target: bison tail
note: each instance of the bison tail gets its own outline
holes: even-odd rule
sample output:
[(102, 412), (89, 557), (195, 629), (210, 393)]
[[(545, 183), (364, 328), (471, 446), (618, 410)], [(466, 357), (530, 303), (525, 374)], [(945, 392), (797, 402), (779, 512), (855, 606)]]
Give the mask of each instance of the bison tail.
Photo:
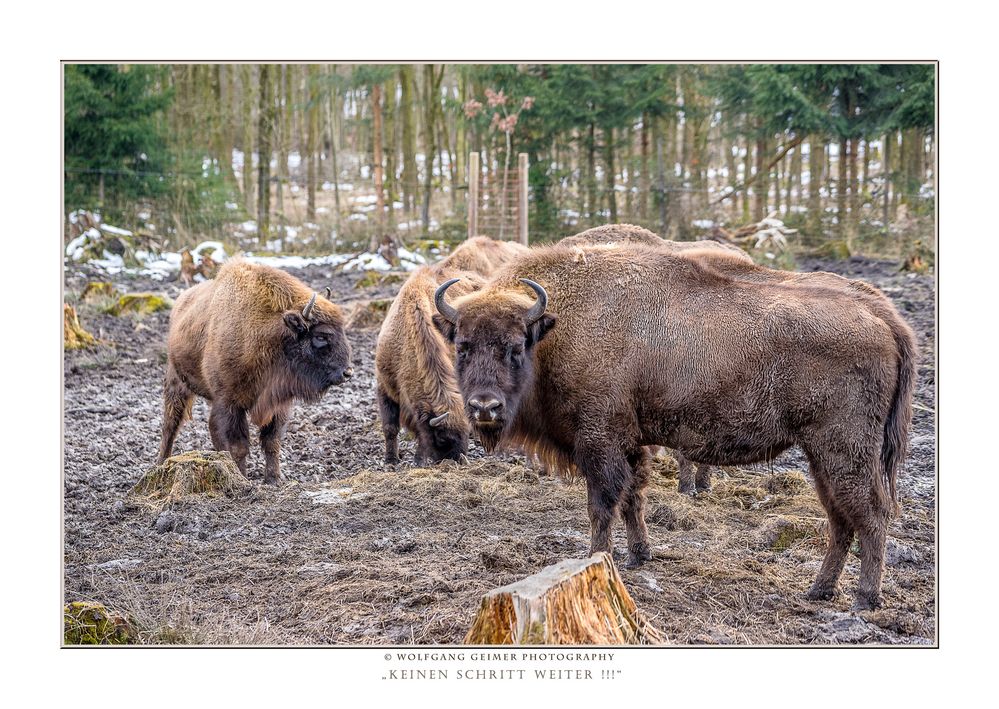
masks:
[(898, 357), (896, 386), (884, 426), (884, 435), (881, 453), (882, 478), (888, 504), (893, 514), (899, 513), (896, 485), (897, 475), (906, 455), (908, 444), (908, 437), (912, 416), (912, 401), (915, 382), (916, 356), (915, 337), (909, 327), (897, 316), (887, 323), (891, 329), (896, 343)]

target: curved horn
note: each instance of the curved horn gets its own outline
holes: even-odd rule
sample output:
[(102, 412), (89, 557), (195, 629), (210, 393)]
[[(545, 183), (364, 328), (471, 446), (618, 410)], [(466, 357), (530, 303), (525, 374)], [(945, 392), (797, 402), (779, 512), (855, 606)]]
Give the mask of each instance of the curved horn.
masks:
[(430, 419), (428, 423), (432, 427), (439, 427), (443, 425), (448, 417), (449, 413), (447, 411), (442, 414), (436, 417)]
[(327, 300), (331, 300), (332, 291), (330, 287), (327, 286), (325, 289), (325, 296)]
[(537, 294), (537, 301), (527, 313), (526, 318), (528, 326), (538, 321), (544, 314), (547, 308), (548, 296), (544, 288), (537, 283), (529, 279), (521, 278), (520, 281), (532, 289)]
[(445, 297), (445, 293), (448, 288), (459, 280), (458, 278), (454, 278), (445, 282), (438, 287), (435, 293), (434, 298), (435, 305), (439, 313), (452, 324), (456, 324), (458, 316), (457, 310), (446, 302)]
[(318, 293), (314, 293), (310, 300), (303, 310), (302, 313), (302, 317), (307, 321), (309, 320), (317, 298)]

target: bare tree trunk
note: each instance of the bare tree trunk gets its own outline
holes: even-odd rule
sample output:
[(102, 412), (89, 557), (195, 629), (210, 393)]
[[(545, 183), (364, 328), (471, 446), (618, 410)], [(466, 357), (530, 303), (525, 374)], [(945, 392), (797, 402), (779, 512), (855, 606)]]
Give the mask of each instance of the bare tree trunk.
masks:
[(374, 185), (376, 200), (375, 223), (375, 230), (372, 234), (369, 249), (372, 253), (377, 251), (385, 233), (383, 182), (382, 127), (381, 84), (376, 83), (371, 86), (371, 101), (373, 125), (373, 165)]
[(616, 223), (618, 219), (617, 212), (614, 151), (615, 151), (614, 138), (614, 129), (611, 127), (603, 130), (605, 146), (604, 144), (605, 160), (605, 179), (606, 189), (608, 194), (607, 199), (610, 223)]
[(841, 137), (839, 142), (837, 190), (837, 232), (840, 239), (847, 240), (849, 235), (847, 212), (848, 152), (848, 139)]
[(329, 69), (330, 85), (331, 86), (329, 99), (326, 103), (329, 124), (332, 178), (334, 197), (334, 218), (337, 237), (341, 229), (341, 203), (339, 185), (340, 176), (338, 162), (338, 142), (341, 138), (338, 128), (342, 122), (342, 114), (338, 113), (337, 106), (338, 89), (335, 82), (336, 74), (336, 65), (332, 65)]
[(639, 220), (644, 224), (648, 219), (649, 194), (651, 187), (651, 182), (649, 178), (649, 151), (651, 115), (647, 112), (642, 115), (642, 127), (640, 137), (640, 154), (638, 196), (638, 208)]
[(320, 131), (319, 120), (319, 103), (316, 83), (318, 75), (318, 66), (310, 63), (307, 68), (307, 137), (306, 141), (307, 163), (307, 209), (306, 218), (308, 222), (312, 223), (316, 222), (316, 196), (318, 173), (319, 135)]
[(263, 64), (260, 66), (259, 83), (258, 138), (258, 208), (257, 212), (258, 234), (262, 240), (266, 240), (270, 232), (270, 176), (271, 138), (273, 119), (271, 65)]
[(399, 75), (401, 91), (400, 108), (402, 115), (402, 152), (403, 168), (402, 172), (403, 200), (407, 213), (411, 215), (415, 209), (418, 179), (415, 155), (416, 151), (415, 134), (413, 123), (412, 108), (414, 104), (413, 95), (413, 66), (404, 65), (400, 69)]
[(253, 98), (252, 85), (252, 66), (244, 63), (240, 68), (242, 103), (242, 135), (241, 146), (243, 153), (242, 180), (242, 187), (244, 206), (247, 213), (252, 215), (254, 211), (253, 186), (252, 175), (253, 166), (252, 135), (253, 124), (252, 119), (252, 102)]

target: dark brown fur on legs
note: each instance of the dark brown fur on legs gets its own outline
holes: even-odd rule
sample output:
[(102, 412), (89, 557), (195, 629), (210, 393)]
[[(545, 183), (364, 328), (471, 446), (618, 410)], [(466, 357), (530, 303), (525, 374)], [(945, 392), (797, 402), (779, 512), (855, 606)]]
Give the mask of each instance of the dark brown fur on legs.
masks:
[(215, 449), (229, 451), (245, 475), (249, 443), (248, 416), (261, 430), (261, 443), (265, 456), (265, 482), (275, 483), (281, 479), (279, 463), (280, 442), (293, 400), (315, 401), (330, 387), (352, 376), (350, 348), (344, 332), (342, 310), (287, 273), (274, 268), (235, 260), (222, 266), (216, 278), (191, 287), (180, 296), (171, 314), (168, 342), (168, 363), (164, 386), (164, 415), (159, 460), (170, 457), (179, 427), (188, 416), (195, 394), (213, 402), (208, 424)]
[(681, 451), (675, 451), (675, 456), (677, 461), (679, 482), (678, 489), (680, 493), (693, 496), (699, 493), (705, 493), (711, 491), (711, 466), (704, 464), (698, 464), (695, 478), (694, 464), (684, 456)]
[(272, 420), (260, 429), (260, 441), (265, 457), (265, 473), (264, 482), (275, 484), (283, 479), (280, 470), (280, 450), (281, 440), (284, 434), (288, 419), (288, 408), (275, 412)]
[[(622, 243), (614, 247), (557, 246), (537, 248), (503, 268), (485, 287), (448, 302), (445, 287), (437, 291), (435, 325), (455, 345), (458, 381), (468, 414), (488, 451), (502, 445), (522, 448), (529, 457), (540, 458), (548, 469), (586, 478), (594, 550), (608, 550), (615, 509), (632, 520), (628, 546), (638, 545), (645, 535), (639, 524), (641, 497), (640, 463), (625, 459), (646, 446), (666, 445), (701, 465), (740, 465), (771, 460), (793, 444), (803, 447), (835, 532), (813, 594), (822, 597), (834, 592), (851, 529), (860, 536), (862, 555), (858, 607), (873, 607), (879, 603), (886, 528), (894, 508), (896, 475), (905, 456), (915, 369), (915, 337), (887, 298), (871, 287), (821, 274), (778, 279), (743, 262), (737, 276), (727, 271), (738, 259), (700, 256), (703, 250), (676, 254), (657, 247)], [(633, 547), (629, 561), (641, 562)], [(724, 268), (708, 263), (723, 258)]]
[(385, 441), (385, 463), (390, 464), (396, 464), (400, 462), (398, 447), (398, 437), (400, 430), (400, 410), (399, 403), (391, 398), (380, 384), (376, 388), (383, 434)]
[(647, 450), (643, 449), (638, 453), (628, 456), (628, 463), (632, 469), (630, 484), (622, 496), (620, 511), (626, 530), (629, 555), (628, 567), (636, 567), (642, 563), (652, 559), (651, 549), (645, 517), (645, 489), (648, 485), (650, 474), (650, 456)]

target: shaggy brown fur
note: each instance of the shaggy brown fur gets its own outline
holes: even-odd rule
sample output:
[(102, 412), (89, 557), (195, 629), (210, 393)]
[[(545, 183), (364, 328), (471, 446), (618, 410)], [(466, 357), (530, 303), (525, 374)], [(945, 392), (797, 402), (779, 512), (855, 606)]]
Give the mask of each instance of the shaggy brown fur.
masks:
[(489, 276), (504, 264), (529, 252), (528, 248), (516, 242), (494, 240), (486, 236), (477, 236), (463, 242), (438, 264), (443, 268), (458, 270), (471, 271), (484, 276)]
[[(380, 330), (375, 356), (378, 400), (386, 448), (385, 461), (393, 464), (399, 462), (398, 439), (400, 424), (412, 432), (416, 439), (415, 463), (438, 462), (446, 458), (457, 460), (467, 451), (470, 429), (454, 373), (452, 348), (432, 324), (434, 292), (441, 283), (452, 278), (461, 278), (461, 284), (455, 286), (457, 293), (466, 293), (483, 286), (486, 277), (507, 262), (530, 251), (518, 243), (477, 236), (462, 243), (447, 257), (433, 266), (417, 269), (404, 284), (389, 310)], [(434, 425), (429, 422), (444, 414), (448, 416)]]
[[(451, 347), (433, 326), (432, 317), (435, 312), (433, 294), (441, 283), (451, 278), (462, 279), (455, 287), (461, 294), (482, 287), (486, 280), (475, 272), (446, 268), (440, 264), (416, 270), (403, 285), (388, 311), (379, 333), (375, 355), (378, 400), (386, 450), (385, 459), (389, 464), (399, 463), (398, 438), (400, 423), (416, 437), (415, 463), (419, 465), (448, 458), (457, 460), (467, 449), (470, 430), (454, 371)], [(444, 414), (448, 416), (436, 426), (429, 425), (431, 420)]]
[[(577, 247), (576, 258), (583, 260), (592, 247), (614, 247), (619, 244), (644, 244), (660, 248), (670, 253), (684, 253), (694, 256), (704, 255), (709, 258), (719, 253), (738, 263), (753, 265), (751, 257), (736, 246), (711, 240), (691, 242), (680, 242), (663, 239), (651, 231), (639, 226), (627, 224), (612, 224), (593, 228), (561, 240), (558, 244)], [(699, 462), (695, 476), (693, 463), (680, 451), (675, 451), (678, 468), (678, 488), (681, 493), (691, 495), (711, 491), (711, 466)], [(662, 447), (656, 447), (648, 452), (655, 457)]]
[[(612, 249), (592, 250), (582, 263), (563, 245), (539, 249), (503, 268), (485, 288), (454, 300), (453, 323), (438, 313), (434, 323), (456, 346), (459, 384), (468, 412), (489, 449), (503, 442), (521, 447), (571, 475), (577, 471), (586, 479), (593, 551), (611, 551), (611, 523), (618, 512), (625, 522), (631, 566), (652, 558), (644, 516), (644, 491), (649, 471), (647, 445), (667, 445), (707, 464), (728, 465), (766, 461), (795, 444), (802, 446), (829, 520), (830, 546), (809, 598), (831, 598), (855, 533), (861, 545), (860, 608), (879, 605), (887, 525), (894, 508), (894, 478), (905, 455), (914, 375), (914, 335), (892, 306), (871, 287), (831, 288), (824, 277), (777, 282), (736, 278), (690, 257), (643, 245), (622, 245)], [(530, 278), (548, 290), (548, 311), (532, 324), (525, 318), (534, 303), (517, 279)], [(486, 401), (498, 415), (478, 419), (472, 403)]]
[(195, 394), (212, 402), (209, 425), (214, 448), (229, 451), (245, 475), (248, 446), (247, 414), (260, 429), (260, 438), (265, 457), (265, 483), (280, 481), (279, 458), (280, 441), (293, 399), (317, 400), (329, 387), (351, 376), (349, 345), (344, 334), (342, 309), (318, 295), (307, 320), (302, 313), (314, 292), (285, 271), (237, 260), (224, 264), (215, 279), (194, 286), (180, 295), (172, 312), (168, 340), (168, 362), (164, 387), (164, 416), (160, 460), (170, 457), (179, 427), (189, 416)]

